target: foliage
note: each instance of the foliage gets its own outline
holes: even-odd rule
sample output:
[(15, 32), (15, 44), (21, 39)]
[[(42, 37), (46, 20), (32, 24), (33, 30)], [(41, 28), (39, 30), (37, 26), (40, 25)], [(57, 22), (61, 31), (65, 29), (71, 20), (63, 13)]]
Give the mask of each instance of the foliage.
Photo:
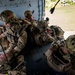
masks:
[(63, 4), (70, 4), (71, 5), (75, 3), (72, 1), (66, 0), (68, 1), (64, 1), (60, 3)]
[(56, 0), (51, 0), (51, 2), (54, 2), (58, 0)]

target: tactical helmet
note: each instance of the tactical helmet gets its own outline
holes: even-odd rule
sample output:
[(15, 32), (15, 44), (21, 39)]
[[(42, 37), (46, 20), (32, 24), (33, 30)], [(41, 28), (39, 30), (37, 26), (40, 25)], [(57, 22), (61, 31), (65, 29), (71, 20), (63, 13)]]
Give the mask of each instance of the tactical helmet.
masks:
[(14, 13), (12, 12), (14, 11), (8, 10), (3, 10), (5, 11), (1, 12), (1, 15), (0, 15), (2, 19), (2, 21), (6, 22), (7, 20), (13, 17), (16, 17)]
[(64, 33), (63, 29), (60, 29), (62, 28), (56, 25), (51, 25), (50, 27), (53, 32), (52, 32), (55, 37), (55, 38), (60, 39), (64, 38), (64, 35), (63, 37)]
[(39, 28), (40, 32), (42, 32), (46, 30), (48, 26), (48, 23), (45, 21), (37, 21), (37, 27)]
[(28, 10), (24, 12), (25, 17), (32, 16), (32, 11)]
[(69, 49), (70, 52), (74, 52), (75, 50), (75, 35), (70, 35), (66, 40), (66, 44), (68, 49)]

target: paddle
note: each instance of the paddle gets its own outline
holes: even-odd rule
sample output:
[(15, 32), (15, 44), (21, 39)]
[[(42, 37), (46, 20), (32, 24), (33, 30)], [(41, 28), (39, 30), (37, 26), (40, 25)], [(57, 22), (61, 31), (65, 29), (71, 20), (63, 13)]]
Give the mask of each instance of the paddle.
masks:
[(50, 9), (51, 14), (53, 14), (54, 11), (56, 6), (59, 2), (61, 0), (58, 0), (54, 6), (54, 7)]

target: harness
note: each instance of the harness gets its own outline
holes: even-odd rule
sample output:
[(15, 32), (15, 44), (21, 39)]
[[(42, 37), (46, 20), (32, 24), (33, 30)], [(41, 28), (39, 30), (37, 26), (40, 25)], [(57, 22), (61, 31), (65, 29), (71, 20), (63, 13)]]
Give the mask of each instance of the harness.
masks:
[[(15, 43), (19, 42), (18, 41), (19, 36), (18, 38), (17, 35), (18, 34), (12, 35), (9, 33), (7, 33), (9, 38), (10, 38), (11, 42)], [(15, 37), (15, 35), (16, 35), (16, 36)]]

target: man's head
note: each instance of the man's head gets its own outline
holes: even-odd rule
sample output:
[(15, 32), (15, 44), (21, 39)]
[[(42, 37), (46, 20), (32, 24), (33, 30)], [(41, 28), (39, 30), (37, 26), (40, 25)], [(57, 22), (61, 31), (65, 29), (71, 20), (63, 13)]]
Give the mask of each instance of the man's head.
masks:
[(66, 44), (68, 49), (69, 49), (70, 52), (74, 53), (75, 51), (75, 35), (70, 35), (66, 40)]
[(33, 13), (35, 13), (29, 10), (28, 10), (24, 12), (25, 18), (30, 21), (34, 21)]
[(32, 16), (32, 12), (29, 10), (28, 10), (24, 12), (24, 15), (27, 19), (27, 17), (31, 17)]
[(16, 17), (14, 13), (12, 12), (14, 11), (8, 10), (3, 10), (5, 11), (1, 12), (1, 16), (0, 14), (1, 19), (3, 22), (7, 22), (10, 18)]

